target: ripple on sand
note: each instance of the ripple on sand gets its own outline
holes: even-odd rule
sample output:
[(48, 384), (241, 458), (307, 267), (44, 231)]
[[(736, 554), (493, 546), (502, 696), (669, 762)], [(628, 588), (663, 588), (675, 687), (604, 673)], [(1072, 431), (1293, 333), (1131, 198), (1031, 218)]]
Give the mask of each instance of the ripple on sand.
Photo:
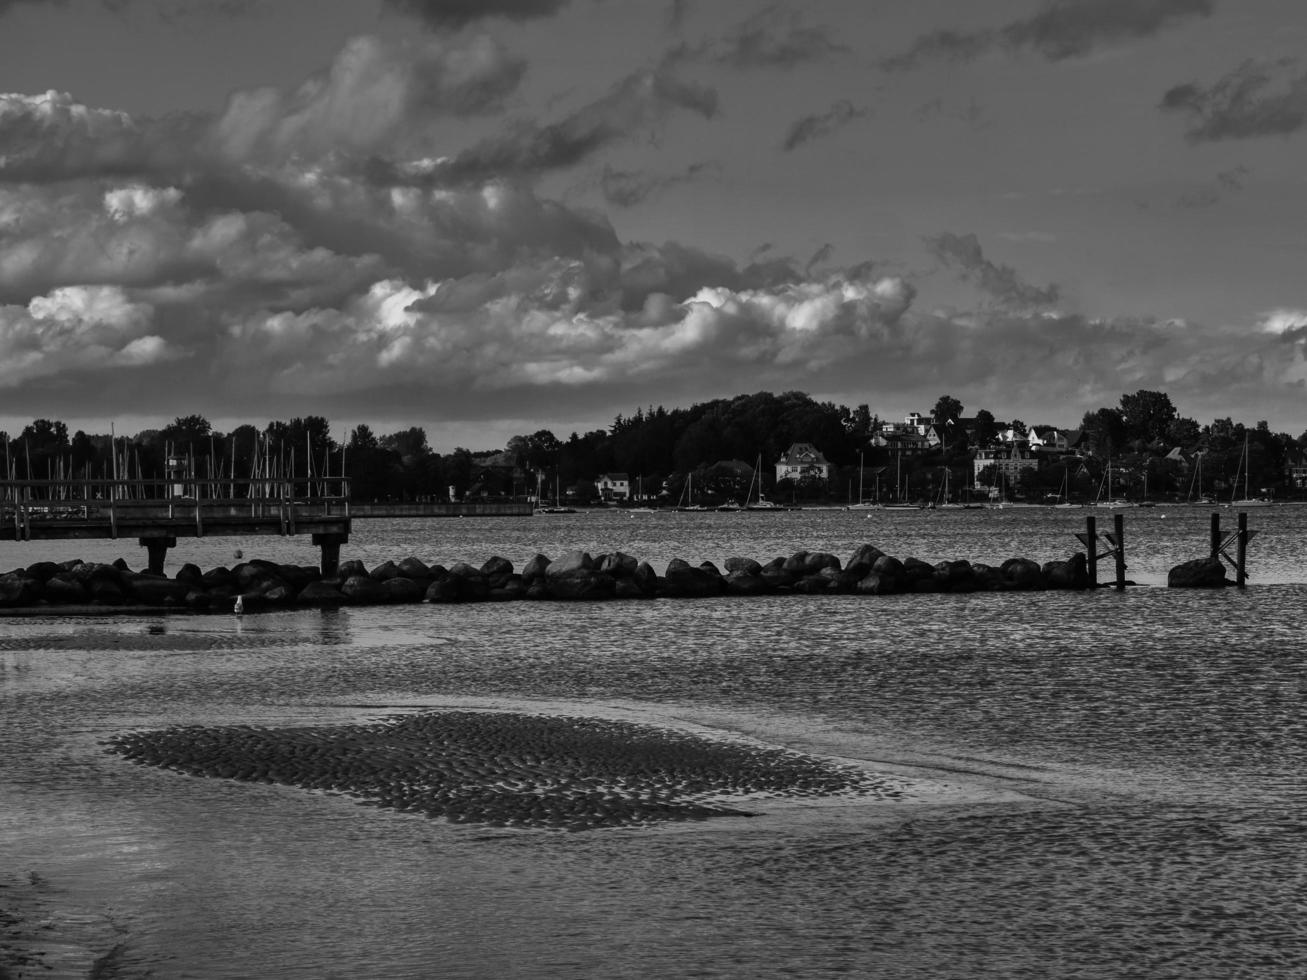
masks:
[(245, 727), (188, 727), (124, 734), (108, 740), (108, 749), (134, 761), (193, 775), (289, 785), (348, 794), (363, 803), (460, 823), (578, 830), (752, 814), (738, 806), (750, 799), (898, 798), (899, 782), (857, 768), (782, 749), (713, 740), (700, 735), (610, 719), (501, 712), (445, 711), (389, 718), (370, 725), (281, 728)]

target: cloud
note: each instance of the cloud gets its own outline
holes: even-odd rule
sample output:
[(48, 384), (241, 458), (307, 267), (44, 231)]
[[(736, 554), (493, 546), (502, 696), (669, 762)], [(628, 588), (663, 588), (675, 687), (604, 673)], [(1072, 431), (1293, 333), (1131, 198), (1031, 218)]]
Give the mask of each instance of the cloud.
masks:
[(574, 166), (606, 147), (626, 139), (645, 128), (660, 125), (676, 111), (686, 111), (711, 119), (718, 109), (715, 90), (678, 78), (666, 64), (653, 69), (638, 71), (619, 81), (607, 94), (552, 124), (521, 123), (503, 134), (488, 139), (460, 153), (409, 165), (396, 165), (386, 160), (375, 160), (370, 171), (372, 179), (384, 183), (407, 183), (426, 186), (460, 186), (502, 177), (528, 177)]
[(525, 62), (485, 35), (450, 44), (430, 37), (391, 44), (371, 35), (350, 39), (327, 70), (310, 78), (293, 91), (267, 88), (238, 91), (229, 100), (226, 109), (210, 128), (212, 141), (226, 158), (237, 161), (285, 159), (294, 155), (318, 158), (343, 150), (357, 153), (419, 151), (432, 140), (442, 117), (474, 115), (496, 110), (518, 86), (526, 70)]
[(689, 183), (720, 172), (720, 166), (709, 162), (697, 162), (676, 173), (661, 175), (615, 169), (606, 165), (600, 179), (600, 185), (605, 200), (614, 206), (626, 208), (632, 207), (679, 185)]
[(790, 126), (782, 143), (783, 150), (789, 152), (807, 143), (830, 136), (844, 128), (856, 120), (867, 116), (870, 112), (866, 108), (856, 107), (848, 100), (841, 100), (834, 103), (824, 112), (806, 115), (794, 121)]
[(1214, 206), (1223, 199), (1242, 190), (1251, 171), (1247, 166), (1239, 165), (1216, 174), (1211, 185), (1189, 191), (1181, 195), (1177, 201), (1178, 206), (1186, 208), (1202, 208)]
[(387, 6), (402, 13), (417, 17), (433, 30), (442, 31), (459, 29), (477, 21), (494, 18), (522, 21), (552, 16), (568, 4), (569, 0), (383, 0)]
[(975, 285), (1002, 307), (1020, 309), (1044, 307), (1057, 303), (1060, 289), (1055, 285), (1040, 287), (1024, 282), (1011, 267), (997, 264), (986, 258), (975, 234), (959, 235), (947, 232), (926, 240), (926, 244), (931, 253), (945, 265), (957, 272), (960, 278)]
[(886, 70), (905, 70), (938, 60), (970, 61), (997, 48), (1014, 52), (1029, 51), (1053, 62), (1087, 55), (1101, 45), (1130, 39), (1151, 37), (1191, 19), (1210, 16), (1216, 0), (1048, 0), (1036, 14), (996, 28), (973, 31), (940, 30), (923, 35), (906, 51), (881, 62)]
[(694, 51), (693, 56), (738, 69), (789, 69), (805, 63), (824, 61), (847, 52), (848, 47), (834, 42), (827, 28), (805, 25), (799, 12), (770, 6), (743, 22), (732, 31)]
[(1162, 110), (1188, 117), (1186, 139), (1193, 143), (1291, 134), (1303, 128), (1307, 121), (1307, 72), (1299, 70), (1297, 59), (1282, 59), (1274, 62), (1248, 60), (1207, 88), (1191, 83), (1175, 86), (1164, 93), (1160, 106)]

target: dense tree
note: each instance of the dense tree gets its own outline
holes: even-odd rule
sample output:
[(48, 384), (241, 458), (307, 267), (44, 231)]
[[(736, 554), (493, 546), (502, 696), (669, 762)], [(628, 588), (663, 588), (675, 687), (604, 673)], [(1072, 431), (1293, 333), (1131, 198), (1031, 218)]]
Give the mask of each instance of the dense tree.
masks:
[(1165, 437), (1168, 427), (1178, 419), (1178, 414), (1168, 395), (1161, 392), (1141, 389), (1133, 394), (1121, 395), (1119, 413), (1125, 431), (1125, 439), (1150, 444)]
[(963, 414), (963, 405), (959, 400), (948, 394), (939, 397), (933, 409), (933, 417), (936, 425), (945, 425), (951, 422), (955, 423)]

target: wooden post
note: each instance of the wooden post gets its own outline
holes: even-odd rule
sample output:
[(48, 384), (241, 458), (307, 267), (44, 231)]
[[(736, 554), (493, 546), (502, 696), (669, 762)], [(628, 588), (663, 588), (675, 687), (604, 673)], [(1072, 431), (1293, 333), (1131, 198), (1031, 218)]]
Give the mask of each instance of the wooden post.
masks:
[(1212, 512), (1210, 519), (1210, 554), (1212, 558), (1219, 558), (1222, 541), (1221, 537), (1220, 522), (1220, 516), (1219, 512)]
[(1098, 585), (1097, 568), (1097, 543), (1096, 520), (1095, 516), (1086, 516), (1086, 531), (1088, 570), (1088, 581), (1090, 589), (1096, 589)]
[(1244, 589), (1246, 584), (1246, 555), (1249, 536), (1248, 532), (1246, 512), (1239, 512), (1238, 517), (1238, 528), (1236, 558), (1236, 586), (1240, 589)]
[(336, 575), (339, 567), (340, 546), (348, 541), (348, 535), (333, 533), (313, 533), (312, 542), (320, 547), (321, 558), (320, 569), (323, 578), (330, 578)]
[(147, 549), (149, 572), (160, 575), (164, 574), (164, 563), (167, 549), (176, 545), (176, 537), (152, 537), (138, 539), (140, 545)]
[(1124, 516), (1118, 513), (1114, 519), (1116, 571), (1116, 591), (1123, 591), (1125, 587), (1125, 578), (1126, 568), (1124, 538)]

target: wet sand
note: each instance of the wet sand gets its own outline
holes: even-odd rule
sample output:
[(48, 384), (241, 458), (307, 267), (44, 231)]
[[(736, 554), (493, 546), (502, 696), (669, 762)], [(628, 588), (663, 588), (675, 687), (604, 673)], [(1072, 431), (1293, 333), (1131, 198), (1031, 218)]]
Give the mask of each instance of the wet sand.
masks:
[(346, 795), (360, 802), (456, 823), (579, 831), (721, 817), (749, 817), (748, 801), (843, 798), (885, 801), (903, 797), (900, 780), (784, 749), (757, 746), (613, 719), (484, 711), (440, 711), (386, 718), (374, 724), (307, 727), (189, 727), (122, 734), (107, 741), (107, 749), (140, 764), (162, 767), (193, 776), (281, 784)]

